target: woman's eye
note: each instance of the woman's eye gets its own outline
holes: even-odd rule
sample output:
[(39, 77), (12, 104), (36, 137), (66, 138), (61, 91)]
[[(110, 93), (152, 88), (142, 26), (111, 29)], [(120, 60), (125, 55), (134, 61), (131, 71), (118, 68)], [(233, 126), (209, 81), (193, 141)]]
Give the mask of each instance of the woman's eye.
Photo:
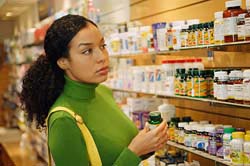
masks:
[(104, 44), (100, 46), (101, 49), (105, 49), (106, 48), (106, 44)]
[(88, 49), (84, 51), (83, 50), (82, 54), (87, 55), (91, 54), (92, 53), (92, 49)]

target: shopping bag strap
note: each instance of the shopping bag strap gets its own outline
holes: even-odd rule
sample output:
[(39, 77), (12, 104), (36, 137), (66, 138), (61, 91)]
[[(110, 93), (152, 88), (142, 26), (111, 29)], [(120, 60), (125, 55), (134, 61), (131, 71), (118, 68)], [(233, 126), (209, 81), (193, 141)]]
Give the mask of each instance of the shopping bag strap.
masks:
[[(86, 143), (87, 153), (88, 151), (88, 156), (90, 161), (90, 165), (95, 166), (101, 166), (102, 164), (99, 153), (93, 138), (90, 132), (84, 123), (82, 117), (77, 114), (71, 110), (65, 107), (59, 106), (51, 110), (47, 117), (46, 121), (47, 127), (47, 135), (49, 138), (48, 127), (48, 122), (49, 118), (54, 112), (63, 111), (69, 113), (76, 121), (77, 125), (81, 131), (83, 137)], [(51, 154), (48, 143), (47, 143), (49, 159), (49, 166), (51, 166), (52, 159)]]

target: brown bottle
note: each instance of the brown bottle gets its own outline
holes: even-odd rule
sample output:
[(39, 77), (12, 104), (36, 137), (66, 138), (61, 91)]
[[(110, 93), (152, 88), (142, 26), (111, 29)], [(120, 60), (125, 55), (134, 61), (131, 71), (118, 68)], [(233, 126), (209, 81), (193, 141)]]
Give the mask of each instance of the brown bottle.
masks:
[(247, 12), (245, 16), (245, 34), (246, 32), (245, 36), (246, 34), (245, 39), (246, 41), (250, 41), (250, 0), (246, 0), (246, 4)]
[(239, 14), (245, 13), (245, 11), (240, 7), (241, 5), (241, 0), (234, 0), (230, 1), (226, 1), (226, 8), (228, 9), (223, 12), (224, 24), (224, 30), (225, 34), (224, 35), (224, 39), (225, 43), (230, 42), (236, 42), (238, 37), (237, 36), (237, 18)]

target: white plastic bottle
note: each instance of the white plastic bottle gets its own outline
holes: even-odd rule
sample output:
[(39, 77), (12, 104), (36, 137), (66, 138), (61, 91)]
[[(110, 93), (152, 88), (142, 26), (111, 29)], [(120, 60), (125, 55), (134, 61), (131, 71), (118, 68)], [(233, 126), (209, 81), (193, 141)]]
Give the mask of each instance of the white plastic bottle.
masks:
[(215, 12), (214, 14), (215, 18), (214, 25), (214, 40), (215, 44), (220, 44), (224, 43), (224, 24), (223, 15), (223, 11), (218, 11), (220, 12)]
[(162, 119), (168, 121), (166, 122), (171, 121), (169, 120), (173, 117), (175, 117), (175, 106), (173, 105), (164, 103), (164, 104), (158, 106), (158, 111), (161, 112)]
[(233, 140), (230, 143), (230, 156), (232, 161), (232, 165), (235, 166), (243, 166), (244, 163), (243, 158), (243, 150), (244, 136), (244, 132), (233, 132), (232, 135)]
[(244, 166), (250, 166), (250, 134), (246, 134), (245, 137), (245, 141), (243, 146), (244, 152)]

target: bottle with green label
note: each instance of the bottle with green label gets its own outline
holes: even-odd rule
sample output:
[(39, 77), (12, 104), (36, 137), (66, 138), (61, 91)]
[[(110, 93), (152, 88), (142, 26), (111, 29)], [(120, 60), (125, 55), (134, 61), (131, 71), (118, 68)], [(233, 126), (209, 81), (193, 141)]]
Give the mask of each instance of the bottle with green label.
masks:
[(148, 121), (149, 125), (149, 129), (152, 130), (156, 128), (163, 120), (161, 116), (161, 112), (157, 111), (153, 111), (155, 112), (150, 112), (149, 115), (149, 120)]
[[(160, 125), (160, 124), (163, 120), (161, 116), (161, 112), (157, 111), (153, 111), (155, 112), (150, 112), (149, 114), (149, 118), (148, 122), (149, 126), (148, 126), (150, 130), (152, 130), (156, 128), (156, 127)], [(155, 156), (160, 157), (164, 157), (165, 155), (166, 149), (165, 147), (161, 149), (156, 151), (155, 154)]]

